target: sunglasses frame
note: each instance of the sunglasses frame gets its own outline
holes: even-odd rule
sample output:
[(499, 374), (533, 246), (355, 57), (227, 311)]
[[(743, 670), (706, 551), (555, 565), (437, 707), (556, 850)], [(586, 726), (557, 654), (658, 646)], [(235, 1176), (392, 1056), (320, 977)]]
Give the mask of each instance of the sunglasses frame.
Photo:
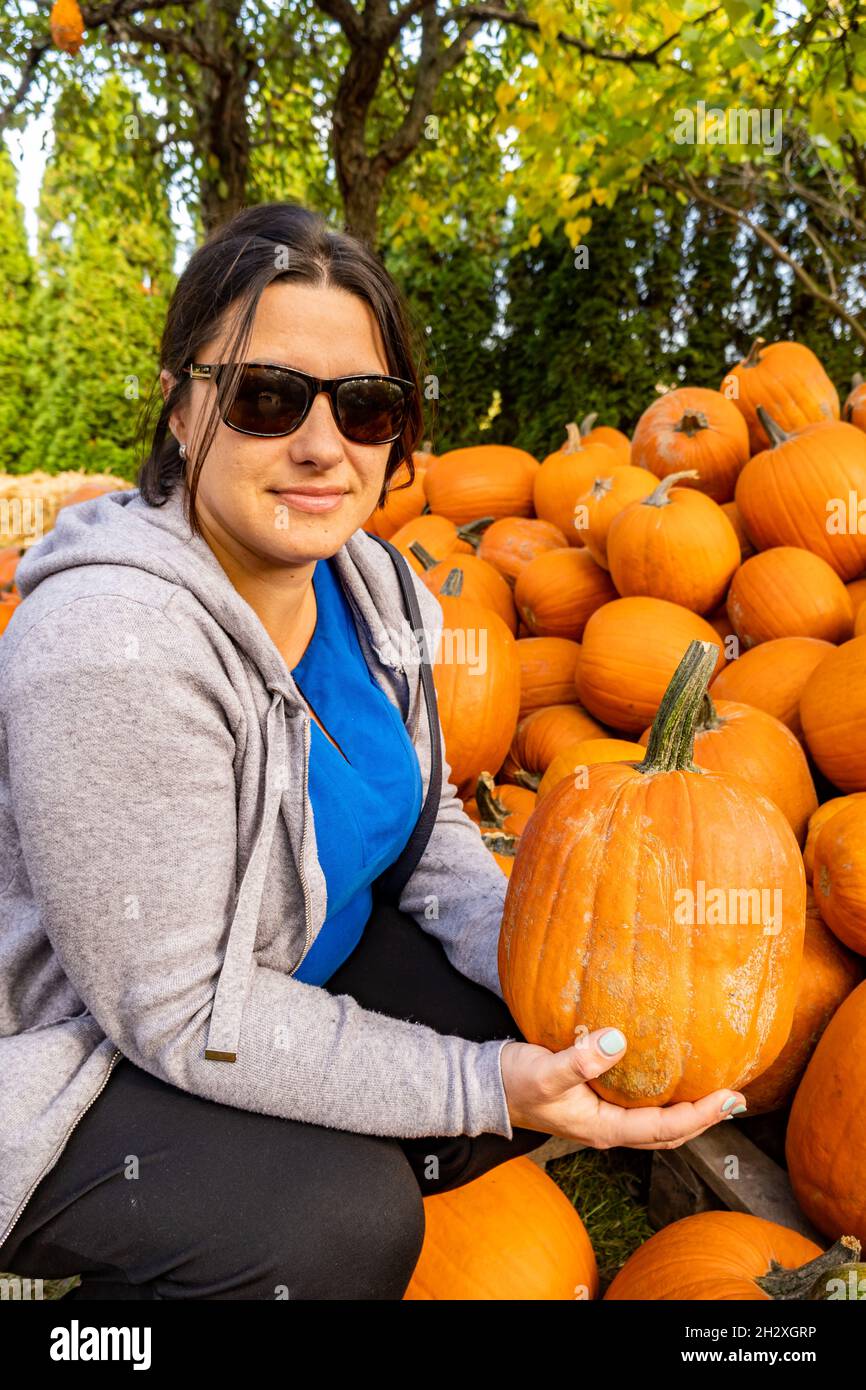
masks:
[[(303, 381), (308, 391), (307, 403), (299, 420), (288, 430), (275, 433), (263, 433), (245, 429), (227, 420), (220, 404), (220, 416), (224, 424), (237, 432), (254, 437), (265, 438), (281, 438), (295, 432), (305, 421), (318, 394), (324, 392), (329, 396), (333, 418), (338, 430), (348, 439), (340, 425), (337, 413), (337, 389), (342, 383), (365, 381), (385, 381), (400, 384), (404, 389), (404, 407), (407, 409), (416, 385), (412, 381), (385, 374), (352, 374), (330, 379), (316, 377), (299, 369), (276, 363), (255, 361), (243, 363), (243, 367), (263, 367), (283, 372)], [(217, 371), (235, 365), (230, 363), (207, 364), (190, 362), (181, 369), (193, 379), (212, 380), (218, 385)], [(404, 428), (402, 424), (397, 433), (385, 439), (375, 441), (376, 445), (393, 442), (400, 438)], [(356, 443), (365, 442), (349, 440)]]

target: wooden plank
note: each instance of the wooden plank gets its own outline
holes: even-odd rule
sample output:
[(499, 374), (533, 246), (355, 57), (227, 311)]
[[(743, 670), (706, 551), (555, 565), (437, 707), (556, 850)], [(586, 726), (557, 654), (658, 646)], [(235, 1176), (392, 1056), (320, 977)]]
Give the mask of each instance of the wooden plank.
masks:
[(828, 1239), (811, 1224), (796, 1202), (787, 1173), (755, 1145), (730, 1121), (712, 1127), (674, 1152), (680, 1152), (698, 1177), (719, 1197), (725, 1208), (758, 1216), (796, 1230), (825, 1247)]
[(581, 1151), (589, 1146), (577, 1141), (565, 1137), (552, 1136), (537, 1149), (527, 1155), (540, 1166), (545, 1167), (547, 1163), (555, 1159)]
[(698, 1177), (680, 1149), (655, 1150), (652, 1154), (647, 1212), (650, 1224), (655, 1231), (690, 1215), (709, 1210), (717, 1210), (722, 1206), (720, 1198)]

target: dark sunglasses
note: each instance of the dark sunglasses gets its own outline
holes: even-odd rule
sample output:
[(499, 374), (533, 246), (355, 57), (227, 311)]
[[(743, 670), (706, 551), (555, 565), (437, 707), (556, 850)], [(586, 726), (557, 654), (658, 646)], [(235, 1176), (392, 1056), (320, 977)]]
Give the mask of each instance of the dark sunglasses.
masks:
[(381, 444), (397, 440), (403, 429), (415, 383), (392, 376), (374, 374), (321, 379), (296, 369), (269, 363), (245, 363), (233, 399), (227, 403), (224, 372), (231, 364), (188, 363), (182, 370), (192, 378), (216, 381), (222, 421), (229, 427), (241, 433), (261, 437), (284, 436), (299, 428), (308, 415), (317, 394), (323, 391), (329, 396), (335, 422), (346, 439), (359, 444)]

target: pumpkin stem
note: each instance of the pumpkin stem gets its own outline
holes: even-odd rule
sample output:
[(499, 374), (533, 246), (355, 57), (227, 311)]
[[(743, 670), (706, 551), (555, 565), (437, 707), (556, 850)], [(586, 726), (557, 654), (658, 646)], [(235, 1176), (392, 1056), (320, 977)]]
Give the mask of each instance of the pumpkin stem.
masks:
[(460, 596), (463, 584), (463, 571), (458, 568), (453, 568), (449, 572), (439, 592), (439, 597), (446, 596)]
[(652, 506), (661, 507), (669, 504), (671, 500), (668, 495), (670, 489), (682, 478), (699, 478), (699, 471), (693, 469), (675, 472), (666, 476), (658, 485), (654, 491), (642, 500), (642, 504)]
[(851, 378), (851, 391), (855, 390), (863, 384), (864, 378), (860, 372), (855, 372)]
[(580, 436), (584, 437), (589, 434), (594, 426), (599, 414), (596, 411), (585, 416), (580, 425)]
[(612, 476), (595, 478), (591, 489), (590, 494), (593, 499), (597, 499), (606, 495), (612, 488), (614, 481)]
[(421, 564), (425, 571), (430, 569), (439, 562), (428, 552), (418, 540), (410, 542), (408, 549)]
[(775, 1300), (802, 1300), (808, 1298), (813, 1287), (820, 1277), (841, 1264), (852, 1263), (852, 1258), (856, 1262), (860, 1253), (860, 1243), (855, 1236), (844, 1236), (827, 1251), (796, 1269), (787, 1269), (772, 1260), (770, 1269), (764, 1276), (757, 1276), (754, 1282)]
[(421, 515), (430, 514), (431, 512), (429, 501), (426, 500), (421, 512)]
[(755, 411), (770, 440), (771, 447), (775, 447), (787, 441), (793, 436), (775, 422), (762, 405), (758, 405)]
[(726, 722), (719, 714), (708, 691), (703, 696), (700, 712), (695, 727), (695, 732), (703, 732), (722, 728)]
[(688, 437), (692, 437), (700, 431), (709, 428), (709, 422), (704, 412), (695, 409), (691, 409), (684, 412), (680, 420), (674, 427), (675, 432), (684, 432)]
[(482, 826), (502, 830), (506, 819), (510, 813), (507, 806), (496, 797), (494, 780), (490, 773), (485, 771), (480, 774), (476, 791), (476, 803), (480, 816), (480, 822)]
[(481, 539), (488, 526), (496, 519), (491, 516), (485, 516), (457, 528), (458, 537), (472, 545), (473, 549), (477, 550)]
[(432, 440), (428, 439), (422, 441), (420, 452), (431, 453), (433, 447)]
[(700, 771), (692, 761), (695, 727), (704, 694), (718, 659), (718, 649), (714, 643), (693, 640), (675, 671), (663, 697), (651, 730), (645, 757), (637, 770), (645, 774), (679, 770)]
[(513, 834), (496, 831), (482, 831), (482, 837), (487, 848), (492, 852), (501, 854), (512, 858), (516, 853), (519, 838)]
[(565, 425), (567, 437), (565, 442), (559, 451), (566, 454), (579, 451), (581, 447), (581, 441), (580, 430), (578, 426), (575, 422), (570, 422)]
[(742, 364), (743, 368), (750, 368), (759, 365), (760, 361), (760, 355), (761, 349), (766, 345), (766, 339), (762, 337), (757, 337), (752, 344), (747, 355)]
[(509, 775), (511, 782), (516, 785), (533, 791), (537, 791), (542, 777), (542, 773), (534, 773), (522, 768)]

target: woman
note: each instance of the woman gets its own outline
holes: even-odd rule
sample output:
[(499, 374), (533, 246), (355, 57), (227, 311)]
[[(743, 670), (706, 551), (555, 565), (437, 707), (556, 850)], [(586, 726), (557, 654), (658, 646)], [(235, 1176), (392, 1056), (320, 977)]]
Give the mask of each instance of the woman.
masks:
[(601, 1102), (586, 1083), (623, 1055), (623, 1035), (600, 1028), (559, 1055), (525, 1043), (502, 1000), (495, 956), (506, 882), (455, 795), (422, 657), (443, 626), (440, 604), (404, 566), (409, 615), (394, 554), (360, 529), (421, 433), (419, 391), (402, 303), (383, 267), (363, 246), (296, 205), (274, 204), (244, 210), (196, 251), (172, 295), (161, 348), (163, 402), (138, 486), (68, 509), (18, 566), (23, 601), (0, 644), (0, 938), (5, 966), (0, 1003), (0, 1270), (46, 1277), (84, 1276), (71, 1298), (232, 1299), (401, 1298), (424, 1239), (422, 1196), (455, 1187), (559, 1134), (596, 1146), (674, 1147), (723, 1117), (741, 1097), (724, 1091), (669, 1109), (626, 1110)]

